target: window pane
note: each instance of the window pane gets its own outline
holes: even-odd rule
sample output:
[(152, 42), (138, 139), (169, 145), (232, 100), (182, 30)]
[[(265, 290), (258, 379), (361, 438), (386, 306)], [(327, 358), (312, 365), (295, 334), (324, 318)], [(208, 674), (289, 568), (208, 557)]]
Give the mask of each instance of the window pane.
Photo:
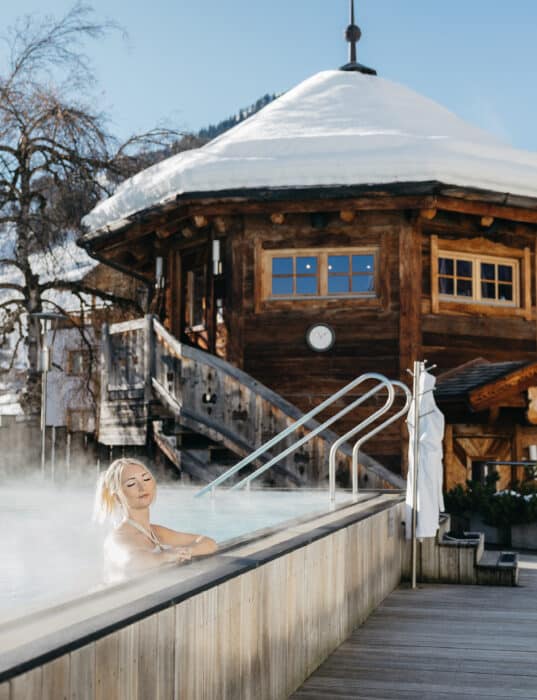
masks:
[(349, 273), (349, 256), (328, 256), (328, 269), (330, 272), (343, 273)]
[(272, 273), (280, 275), (293, 275), (293, 258), (289, 257), (282, 257), (280, 258), (272, 258)]
[(328, 291), (330, 294), (349, 293), (349, 278), (346, 276), (329, 276), (328, 283)]
[(439, 274), (452, 275), (454, 274), (454, 260), (447, 258), (439, 258)]
[(481, 276), (483, 280), (495, 280), (495, 265), (490, 263), (481, 263)]
[(481, 287), (481, 294), (483, 298), (490, 299), (496, 299), (496, 286), (494, 282), (482, 282)]
[(374, 291), (374, 275), (364, 275), (356, 276), (356, 275), (352, 277), (352, 293), (365, 293)]
[(372, 272), (374, 269), (374, 255), (352, 255), (352, 272)]
[(454, 281), (452, 278), (448, 278), (438, 277), (439, 287), (439, 293), (441, 294), (454, 295)]
[(296, 270), (297, 274), (309, 274), (317, 272), (317, 257), (297, 257), (296, 262)]
[(273, 278), (272, 283), (272, 295), (293, 295), (293, 277), (281, 277), (279, 278)]
[(506, 284), (499, 284), (499, 299), (503, 301), (513, 301), (513, 290), (512, 285)]
[(511, 266), (503, 265), (498, 265), (498, 277), (499, 281), (506, 282), (513, 282), (513, 269)]
[(317, 294), (317, 277), (307, 277), (297, 277), (296, 282), (296, 293), (303, 295), (313, 295)]
[(464, 260), (457, 260), (457, 276), (464, 277), (472, 277), (472, 262)]
[(471, 280), (462, 280), (458, 279), (457, 282), (457, 296), (472, 297), (472, 284)]

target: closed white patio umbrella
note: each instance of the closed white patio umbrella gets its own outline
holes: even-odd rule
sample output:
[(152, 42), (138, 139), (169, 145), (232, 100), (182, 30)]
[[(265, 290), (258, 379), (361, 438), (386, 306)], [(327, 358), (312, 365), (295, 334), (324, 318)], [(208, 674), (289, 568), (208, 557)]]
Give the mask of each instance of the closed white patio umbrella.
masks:
[[(406, 539), (414, 538), (421, 539), (435, 536), (439, 526), (439, 513), (444, 510), (442, 490), (443, 474), (443, 467), (442, 463), (443, 453), (442, 443), (445, 423), (443, 414), (436, 405), (433, 392), (436, 381), (435, 377), (425, 369), (423, 362), (415, 362), (414, 367), (415, 398), (412, 403), (407, 419), (409, 434), (407, 489), (406, 498)], [(416, 531), (412, 533), (413, 509), (416, 501)], [(416, 436), (416, 406), (418, 406), (418, 433)]]

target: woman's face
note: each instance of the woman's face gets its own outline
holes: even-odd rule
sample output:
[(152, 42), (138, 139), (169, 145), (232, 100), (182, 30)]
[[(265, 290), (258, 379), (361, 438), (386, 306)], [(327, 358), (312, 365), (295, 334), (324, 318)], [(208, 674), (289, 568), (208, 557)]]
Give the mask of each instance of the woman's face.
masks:
[(122, 469), (121, 484), (121, 488), (125, 499), (125, 503), (129, 511), (146, 508), (150, 506), (155, 497), (156, 489), (156, 485), (154, 477), (148, 469), (137, 464), (128, 464)]

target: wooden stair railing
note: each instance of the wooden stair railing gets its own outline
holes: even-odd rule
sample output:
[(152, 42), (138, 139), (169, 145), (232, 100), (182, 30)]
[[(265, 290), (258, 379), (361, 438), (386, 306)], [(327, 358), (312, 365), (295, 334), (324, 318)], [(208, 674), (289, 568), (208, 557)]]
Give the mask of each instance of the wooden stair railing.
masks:
[[(103, 364), (99, 440), (108, 444), (143, 444), (147, 438), (147, 429), (151, 419), (151, 403), (158, 399), (180, 425), (198, 433), (243, 457), (302, 416), (300, 410), (241, 370), (213, 355), (180, 342), (165, 329), (153, 316), (103, 328)], [(332, 431), (325, 431), (279, 465), (279, 477), (296, 484), (320, 482), (326, 478), (328, 471), (328, 456), (331, 444), (338, 438)], [(362, 465), (368, 471), (370, 487), (403, 486), (402, 479), (363, 454)], [(175, 446), (160, 432), (154, 440), (170, 458)], [(351, 447), (341, 450), (341, 468), (350, 466)], [(299, 429), (305, 434), (318, 425), (314, 420)], [(258, 467), (271, 456), (264, 455)], [(200, 479), (199, 465), (193, 464)]]

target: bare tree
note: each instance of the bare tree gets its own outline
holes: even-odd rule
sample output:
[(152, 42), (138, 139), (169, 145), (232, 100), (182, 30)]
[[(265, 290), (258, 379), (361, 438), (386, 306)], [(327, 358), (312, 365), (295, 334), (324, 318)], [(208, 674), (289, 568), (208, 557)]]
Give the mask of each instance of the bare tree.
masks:
[(95, 83), (94, 74), (83, 48), (84, 42), (101, 38), (107, 32), (116, 28), (112, 23), (95, 21), (92, 8), (78, 3), (60, 20), (49, 17), (39, 21), (29, 17), (20, 20), (3, 39), (6, 52), (5, 70), (0, 73), (0, 231), (5, 239), (0, 256), (0, 344), (12, 332), (19, 333), (19, 343), (26, 345), (29, 368), (26, 396), (29, 408), (40, 401), (36, 378), (39, 330), (34, 314), (49, 310), (62, 310), (53, 299), (55, 291), (72, 292), (83, 306), (89, 294), (124, 308), (133, 308), (132, 300), (85, 286), (79, 282), (61, 278), (57, 269), (45, 276), (39, 263), (45, 253), (54, 258), (54, 252), (65, 240), (78, 232), (81, 218), (115, 183), (146, 165), (155, 149), (164, 154), (179, 134), (167, 129), (156, 129), (120, 144), (107, 130), (105, 116), (90, 107), (91, 90)]

